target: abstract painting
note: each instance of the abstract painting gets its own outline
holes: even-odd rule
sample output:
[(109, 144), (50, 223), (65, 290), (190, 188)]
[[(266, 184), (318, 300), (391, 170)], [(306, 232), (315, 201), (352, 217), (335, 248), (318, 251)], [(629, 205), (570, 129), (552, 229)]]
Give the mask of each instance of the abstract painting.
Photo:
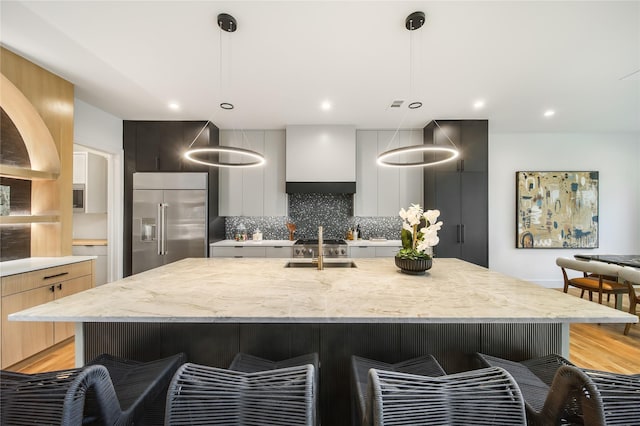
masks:
[(597, 248), (599, 223), (598, 195), (599, 173), (595, 171), (516, 171), (517, 237), (516, 248)]

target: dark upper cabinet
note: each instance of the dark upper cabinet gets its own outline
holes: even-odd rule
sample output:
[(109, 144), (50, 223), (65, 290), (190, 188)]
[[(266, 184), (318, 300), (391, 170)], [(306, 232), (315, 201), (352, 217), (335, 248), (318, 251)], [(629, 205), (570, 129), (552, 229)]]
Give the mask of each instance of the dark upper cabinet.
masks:
[(444, 226), (439, 232), (440, 242), (434, 249), (436, 257), (450, 257), (459, 258), (483, 266), (488, 267), (488, 122), (484, 120), (444, 120), (438, 122), (439, 126), (432, 122), (424, 128), (424, 144), (435, 143), (450, 147), (452, 141), (461, 152), (459, 160), (424, 168), (424, 191), (425, 209), (439, 209)]
[[(135, 153), (135, 168), (137, 172), (170, 171), (207, 171), (205, 167), (184, 160), (183, 155), (203, 127), (204, 122), (139, 121), (132, 124), (130, 129), (134, 134), (131, 148)], [(208, 136), (209, 129), (205, 128), (193, 145), (198, 147), (209, 146)]]
[(131, 275), (131, 233), (133, 181), (133, 172), (208, 172), (208, 200), (209, 240), (214, 241), (224, 238), (224, 221), (218, 217), (218, 183), (219, 173), (217, 168), (193, 163), (183, 158), (183, 154), (193, 142), (193, 147), (211, 147), (219, 145), (219, 129), (210, 122), (200, 121), (130, 121), (124, 120), (123, 125), (123, 144), (125, 164), (124, 189), (125, 193), (124, 212), (124, 272), (125, 276)]

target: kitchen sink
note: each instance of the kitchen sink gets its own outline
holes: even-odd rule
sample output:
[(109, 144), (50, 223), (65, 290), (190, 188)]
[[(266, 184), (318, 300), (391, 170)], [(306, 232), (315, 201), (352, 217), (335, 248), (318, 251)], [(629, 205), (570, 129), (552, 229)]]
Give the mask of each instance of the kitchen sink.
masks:
[[(357, 266), (353, 260), (349, 259), (332, 259), (328, 262), (325, 258), (324, 265), (323, 265), (325, 269), (332, 268), (356, 268)], [(304, 260), (299, 260), (291, 259), (285, 264), (285, 268), (317, 268), (318, 267), (316, 262), (312, 262), (308, 259)]]

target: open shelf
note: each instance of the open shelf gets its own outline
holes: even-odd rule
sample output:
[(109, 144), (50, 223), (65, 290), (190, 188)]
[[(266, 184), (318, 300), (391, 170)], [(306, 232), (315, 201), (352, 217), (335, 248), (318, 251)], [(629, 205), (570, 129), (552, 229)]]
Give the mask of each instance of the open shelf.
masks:
[(59, 174), (50, 172), (40, 171), (0, 164), (0, 176), (17, 179), (34, 180), (54, 180), (58, 178)]
[(9, 224), (19, 224), (42, 223), (53, 223), (61, 221), (59, 215), (14, 215), (12, 216), (0, 216), (0, 225)]

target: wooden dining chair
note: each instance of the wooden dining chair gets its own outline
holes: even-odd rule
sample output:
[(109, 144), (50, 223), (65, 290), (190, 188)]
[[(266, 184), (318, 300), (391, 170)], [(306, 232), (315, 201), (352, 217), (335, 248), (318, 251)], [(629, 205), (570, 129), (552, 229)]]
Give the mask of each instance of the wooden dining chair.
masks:
[[(556, 259), (556, 264), (561, 268), (564, 280), (564, 286), (563, 291), (567, 294), (569, 286), (573, 286), (582, 290), (581, 297), (583, 297), (586, 290), (589, 294), (589, 300), (593, 301), (593, 292), (598, 292), (598, 303), (602, 304), (602, 294), (614, 295), (616, 308), (622, 305), (620, 297), (628, 293), (628, 285), (618, 282), (618, 275), (622, 267), (601, 262), (593, 261), (585, 261), (568, 258), (560, 257)], [(582, 276), (570, 278), (567, 272), (569, 270), (581, 272)]]
[[(630, 302), (629, 309), (629, 313), (635, 315), (637, 314), (636, 309), (637, 304), (640, 303), (640, 294), (636, 292), (634, 286), (640, 286), (640, 270), (635, 269), (631, 268), (621, 268), (619, 275), (628, 287), (629, 296)], [(627, 323), (625, 327), (624, 334), (626, 335), (629, 333), (632, 323)]]

